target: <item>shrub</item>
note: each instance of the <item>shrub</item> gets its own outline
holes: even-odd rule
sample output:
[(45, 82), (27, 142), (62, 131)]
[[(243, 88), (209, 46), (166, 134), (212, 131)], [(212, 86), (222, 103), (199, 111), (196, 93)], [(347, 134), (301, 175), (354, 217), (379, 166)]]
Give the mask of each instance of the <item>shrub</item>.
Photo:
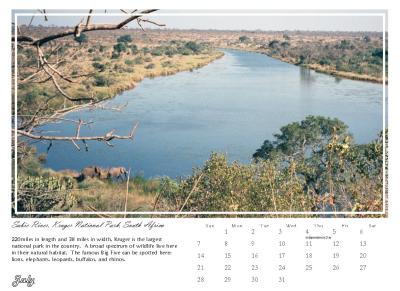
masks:
[(250, 38), (244, 35), (245, 36), (240, 36), (239, 39), (240, 42), (246, 42), (250, 41)]
[(93, 62), (92, 65), (93, 67), (99, 70), (103, 71), (105, 69), (105, 65), (101, 63), (97, 62)]
[(155, 56), (159, 56), (163, 55), (164, 51), (163, 51), (162, 47), (158, 47), (154, 48), (151, 52), (151, 55)]
[(143, 64), (143, 58), (141, 57), (136, 57), (134, 60), (134, 64)]
[(230, 163), (225, 155), (213, 153), (203, 166), (194, 170), (192, 175), (180, 181), (179, 183), (167, 178), (162, 180), (160, 186), (160, 208), (167, 211), (233, 211), (337, 211), (382, 210), (382, 192), (383, 148), (382, 139), (383, 133), (372, 143), (361, 145), (354, 144), (345, 124), (339, 120), (310, 115), (305, 120), (289, 124), (281, 128), (281, 133), (275, 135), (276, 140), (264, 142), (263, 147), (271, 153), (261, 156), (248, 166), (235, 162)]
[(98, 74), (95, 76), (95, 80), (94, 85), (100, 87), (106, 87), (111, 85), (115, 83), (115, 80), (109, 77), (103, 76), (105, 75)]
[(341, 42), (335, 46), (338, 49), (345, 50), (349, 49), (353, 49), (355, 48), (353, 44), (352, 44), (350, 40), (341, 40)]
[(146, 54), (150, 52), (150, 49), (147, 47), (143, 47), (142, 50), (143, 54)]
[(173, 48), (170, 47), (166, 49), (165, 54), (166, 55), (169, 57), (171, 57), (177, 53), (177, 52), (178, 51)]
[(120, 42), (119, 42), (113, 46), (114, 52), (121, 53), (121, 52), (125, 52), (127, 49), (126, 45), (124, 43)]
[(178, 49), (178, 53), (182, 55), (191, 55), (192, 53), (193, 52), (189, 49), (185, 47), (180, 48)]
[(324, 58), (322, 58), (319, 62), (320, 65), (330, 65), (331, 63), (328, 59)]
[(201, 51), (202, 49), (201, 45), (193, 41), (190, 41), (185, 44), (185, 48), (186, 48), (194, 52), (195, 53), (197, 53)]
[(290, 47), (290, 43), (287, 41), (285, 41), (281, 43), (281, 46), (286, 49), (289, 47)]
[(364, 37), (363, 35), (363, 40), (365, 43), (369, 43), (371, 40), (370, 36), (366, 35)]
[(138, 47), (134, 44), (130, 46), (131, 53), (133, 54), (137, 54), (138, 52)]
[(134, 61), (130, 59), (127, 59), (127, 61), (126, 59), (124, 63), (129, 66), (132, 66), (134, 63)]
[(162, 62), (161, 65), (163, 67), (171, 67), (172, 65), (171, 61), (164, 61), (166, 62)]
[(278, 48), (279, 46), (279, 41), (277, 40), (273, 40), (269, 42), (268, 47), (271, 48)]
[(383, 49), (379, 48), (374, 49), (371, 53), (372, 58), (373, 57), (377, 57), (378, 58), (383, 59)]
[(132, 38), (131, 35), (127, 34), (128, 35), (125, 35), (118, 37), (117, 42), (122, 43), (128, 43), (132, 42)]
[(155, 68), (155, 64), (151, 63), (147, 65), (146, 64), (145, 69), (154, 69)]

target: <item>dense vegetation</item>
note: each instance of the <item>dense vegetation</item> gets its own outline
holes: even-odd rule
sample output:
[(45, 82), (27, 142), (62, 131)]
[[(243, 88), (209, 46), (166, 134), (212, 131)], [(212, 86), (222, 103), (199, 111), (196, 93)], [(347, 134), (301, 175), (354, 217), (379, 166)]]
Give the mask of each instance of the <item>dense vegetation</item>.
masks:
[(382, 35), (374, 33), (364, 33), (344, 34), (310, 32), (310, 35), (301, 33), (292, 32), (290, 35), (286, 33), (279, 34), (277, 33), (272, 36), (267, 37), (240, 35), (235, 42), (231, 41), (227, 43), (228, 47), (258, 51), (287, 62), (307, 67), (323, 72), (347, 78), (378, 82), (382, 82), (383, 76), (383, 61), (385, 56), (386, 78), (388, 71), (388, 50), (383, 51), (383, 42)]
[(161, 190), (165, 208), (178, 210), (192, 189), (191, 195), (183, 209), (187, 211), (350, 211), (382, 211), (383, 155), (382, 135), (369, 144), (360, 145), (354, 144), (345, 124), (339, 120), (321, 117), (309, 116), (305, 120), (284, 126), (273, 141), (266, 140), (254, 155), (254, 163), (246, 165), (235, 162), (229, 163), (224, 155), (212, 154), (209, 160), (191, 176), (178, 184), (168, 181)]
[[(373, 142), (366, 144), (356, 144), (344, 123), (340, 120), (315, 116), (308, 116), (302, 121), (289, 124), (281, 128), (279, 133), (275, 134), (273, 140), (266, 140), (254, 154), (254, 161), (250, 164), (230, 163), (225, 155), (213, 153), (204, 166), (195, 170), (192, 175), (177, 181), (167, 177), (146, 180), (139, 176), (135, 177), (129, 184), (130, 194), (128, 210), (193, 211), (369, 211), (382, 211), (383, 179), (383, 139), (382, 132)], [(71, 202), (63, 200), (57, 204), (43, 204), (52, 209), (68, 206), (72, 209), (122, 210), (125, 197), (125, 183), (89, 179), (79, 183), (74, 181), (68, 192), (76, 199)], [(21, 163), (19, 171), (20, 179), (24, 179), (28, 176), (52, 177), (56, 176), (61, 180), (69, 175), (57, 173), (41, 168), (35, 155)], [(67, 189), (58, 183), (59, 189)]]

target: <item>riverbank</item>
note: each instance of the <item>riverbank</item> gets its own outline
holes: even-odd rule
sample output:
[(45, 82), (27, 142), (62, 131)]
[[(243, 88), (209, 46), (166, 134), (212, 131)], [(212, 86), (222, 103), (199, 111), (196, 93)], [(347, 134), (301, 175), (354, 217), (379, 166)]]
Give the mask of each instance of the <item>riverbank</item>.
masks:
[(146, 78), (154, 78), (156, 77), (173, 75), (185, 71), (192, 71), (203, 67), (224, 56), (224, 53), (220, 51), (213, 51), (207, 54), (191, 55), (186, 56), (184, 55), (177, 55), (172, 57), (162, 56), (152, 57), (151, 63), (139, 64), (134, 65), (134, 72), (112, 74), (113, 82), (106, 87), (96, 87), (95, 91), (100, 97), (105, 95), (105, 99), (110, 99), (123, 92), (134, 88), (142, 81)]
[[(313, 70), (319, 73), (323, 73), (337, 77), (348, 79), (382, 84), (384, 79), (364, 74), (358, 74), (353, 72), (341, 71), (336, 70), (333, 66), (325, 66), (318, 64), (301, 64), (300, 66)], [(299, 65), (296, 61), (292, 59), (279, 57), (280, 56), (271, 55), (267, 53), (261, 52), (261, 53), (290, 64)], [(385, 84), (388, 84), (388, 80), (389, 79), (385, 78)]]
[[(292, 65), (305, 67), (319, 73), (327, 74), (333, 76), (346, 79), (376, 83), (382, 84), (384, 79), (364, 74), (358, 74), (353, 72), (341, 71), (336, 70), (333, 66), (324, 66), (317, 64), (299, 64), (298, 61), (293, 58), (286, 58), (276, 55), (271, 54), (266, 51), (254, 48), (238, 48), (234, 46), (232, 47), (227, 46), (225, 47), (221, 47), (221, 49), (228, 49), (247, 52), (257, 53), (262, 54), (281, 61)], [(385, 78), (385, 84), (388, 84), (388, 80), (389, 79)]]

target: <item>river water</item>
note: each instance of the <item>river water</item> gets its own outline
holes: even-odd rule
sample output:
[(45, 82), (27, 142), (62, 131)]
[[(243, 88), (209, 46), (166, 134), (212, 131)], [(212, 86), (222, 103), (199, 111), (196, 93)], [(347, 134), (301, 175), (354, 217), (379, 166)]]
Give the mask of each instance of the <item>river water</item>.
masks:
[[(48, 154), (46, 166), (57, 170), (69, 168), (79, 170), (88, 165), (97, 165), (105, 167), (118, 166), (132, 168), (133, 174), (142, 174), (147, 177), (168, 175), (173, 178), (189, 175), (193, 167), (202, 165), (212, 152), (221, 152), (226, 154), (230, 160), (238, 160), (245, 163), (250, 162), (252, 155), (265, 139), (271, 139), (273, 134), (278, 132), (279, 128), (291, 122), (301, 120), (308, 115), (318, 115), (336, 117), (345, 122), (358, 143), (368, 142), (376, 138), (383, 125), (383, 85), (337, 78), (281, 62), (261, 54), (229, 50), (225, 50), (225, 56), (203, 68), (189, 72), (182, 72), (172, 76), (145, 79), (136, 88), (125, 92), (107, 103), (108, 107), (128, 104), (122, 112), (118, 112), (101, 109), (80, 111), (69, 114), (68, 118), (81, 119), (94, 122), (90, 128), (82, 128), (81, 135), (102, 135), (112, 129), (118, 134), (124, 135), (128, 134), (134, 122), (140, 121), (134, 141), (127, 140), (113, 141), (114, 147), (98, 142), (89, 142), (89, 151), (78, 151), (72, 143), (62, 142), (53, 144)], [(75, 126), (68, 123), (46, 124), (42, 129), (57, 135), (75, 135)], [(46, 152), (47, 144), (37, 143), (38, 153)]]

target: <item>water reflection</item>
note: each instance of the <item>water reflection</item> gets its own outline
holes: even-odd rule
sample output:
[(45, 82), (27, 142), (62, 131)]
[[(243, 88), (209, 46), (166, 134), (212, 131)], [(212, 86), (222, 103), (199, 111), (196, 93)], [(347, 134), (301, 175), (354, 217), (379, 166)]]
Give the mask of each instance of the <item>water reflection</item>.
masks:
[(300, 66), (299, 69), (300, 73), (300, 77), (301, 83), (308, 86), (315, 82), (316, 80), (315, 76), (313, 74), (312, 70), (311, 70), (308, 68)]

